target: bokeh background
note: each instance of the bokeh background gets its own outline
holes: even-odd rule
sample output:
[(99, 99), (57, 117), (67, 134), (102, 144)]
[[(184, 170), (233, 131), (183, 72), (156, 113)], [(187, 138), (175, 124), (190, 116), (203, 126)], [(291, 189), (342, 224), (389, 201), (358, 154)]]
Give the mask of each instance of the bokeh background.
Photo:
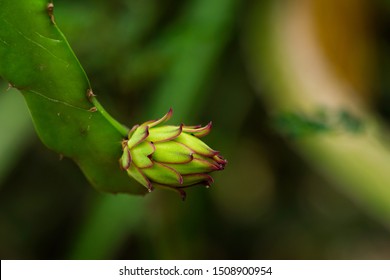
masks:
[(161, 116), (171, 107), (175, 110), (172, 123), (203, 124), (213, 120), (213, 131), (205, 138), (207, 142), (229, 160), (227, 169), (214, 175), (216, 183), (210, 188), (190, 188), (184, 203), (175, 192), (156, 191), (143, 197), (99, 193), (92, 188), (76, 165), (45, 148), (35, 134), (27, 108), (21, 95), (0, 82), (0, 258), (5, 259), (390, 259), (390, 139), (387, 134), (390, 118), (390, 2), (386, 0), (257, 0), (166, 0), (64, 1), (58, 0), (54, 2), (56, 20), (86, 71), (100, 101), (113, 116), (128, 126)]

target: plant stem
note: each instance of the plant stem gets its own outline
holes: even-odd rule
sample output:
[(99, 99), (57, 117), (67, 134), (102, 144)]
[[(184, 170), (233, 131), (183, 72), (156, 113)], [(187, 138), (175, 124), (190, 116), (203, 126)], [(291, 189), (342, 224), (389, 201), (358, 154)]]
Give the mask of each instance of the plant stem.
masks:
[(91, 101), (96, 108), (98, 112), (100, 112), (103, 117), (114, 127), (124, 136), (122, 137), (126, 137), (128, 136), (129, 128), (124, 125), (120, 123), (109, 114), (94, 96)]
[[(120, 123), (111, 116), (98, 101), (94, 95), (92, 93), (92, 95), (88, 97), (98, 112), (100, 112), (103, 117), (124, 137), (128, 136), (129, 129), (127, 127)], [(67, 41), (65, 36), (62, 32), (58, 27), (54, 21), (54, 24), (55, 27), (59, 33), (63, 38), (64, 42), (68, 45), (69, 49), (69, 50), (72, 54), (75, 60), (78, 64), (81, 70), (84, 74), (86, 81), (88, 82), (89, 88), (88, 90), (92, 90), (92, 88), (90, 82), (86, 73), (74, 52)]]

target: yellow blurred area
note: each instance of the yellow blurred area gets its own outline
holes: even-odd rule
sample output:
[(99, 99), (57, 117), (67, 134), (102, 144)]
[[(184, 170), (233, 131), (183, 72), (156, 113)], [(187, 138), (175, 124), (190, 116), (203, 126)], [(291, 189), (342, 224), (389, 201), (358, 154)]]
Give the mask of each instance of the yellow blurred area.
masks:
[(350, 84), (353, 90), (353, 97), (362, 98), (364, 103), (374, 98), (373, 94), (378, 55), (375, 40), (374, 18), (375, 14), (374, 8), (368, 1), (360, 0), (346, 0), (340, 1), (330, 0), (317, 0), (315, 1), (303, 1), (312, 17), (314, 35), (319, 47), (333, 67), (335, 74), (343, 79)]

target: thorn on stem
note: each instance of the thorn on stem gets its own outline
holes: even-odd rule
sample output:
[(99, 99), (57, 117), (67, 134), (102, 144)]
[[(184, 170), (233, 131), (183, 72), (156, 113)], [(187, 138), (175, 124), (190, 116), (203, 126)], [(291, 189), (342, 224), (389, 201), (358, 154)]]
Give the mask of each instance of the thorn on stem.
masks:
[(92, 102), (92, 98), (97, 96), (93, 93), (92, 89), (88, 89), (86, 94), (89, 101)]
[(8, 87), (7, 87), (6, 91), (8, 91), (13, 88), (14, 88), (14, 85), (12, 83), (8, 83)]
[(48, 3), (47, 7), (47, 11), (50, 19), (53, 24), (55, 24), (54, 15), (54, 5), (51, 1), (50, 3)]

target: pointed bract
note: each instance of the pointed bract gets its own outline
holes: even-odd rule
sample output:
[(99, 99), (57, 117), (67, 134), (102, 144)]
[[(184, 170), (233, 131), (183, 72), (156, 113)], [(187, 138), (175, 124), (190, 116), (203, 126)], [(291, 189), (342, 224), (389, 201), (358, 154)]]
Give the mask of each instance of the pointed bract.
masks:
[(127, 168), (127, 173), (141, 184), (146, 187), (149, 191), (150, 193), (153, 189), (153, 186), (149, 179), (145, 176), (146, 175), (137, 168), (134, 164), (131, 164), (129, 168), (128, 170)]
[(218, 165), (214, 164), (202, 159), (192, 158), (194, 159), (190, 162), (186, 164), (168, 164), (166, 165), (176, 170), (181, 174), (185, 175), (195, 173), (207, 173), (219, 170), (221, 169)]
[(124, 148), (122, 156), (120, 160), (120, 165), (123, 170), (127, 170), (130, 166), (131, 162), (132, 161), (130, 152), (127, 146)]
[(129, 139), (127, 143), (128, 144), (128, 148), (131, 149), (135, 146), (142, 142), (144, 140), (149, 136), (149, 127), (147, 126), (140, 126), (136, 128)]
[(194, 185), (199, 184), (210, 186), (214, 181), (212, 177), (210, 175), (200, 173), (202, 174), (193, 174), (183, 175), (183, 186), (190, 186)]
[(187, 126), (183, 126), (183, 131), (192, 135), (198, 138), (200, 138), (205, 136), (210, 133), (212, 126), (212, 122), (209, 122), (206, 126), (202, 127), (194, 126), (196, 127)]
[(131, 149), (131, 155), (132, 161), (137, 167), (141, 169), (144, 168), (152, 167), (153, 163), (151, 159), (152, 155), (155, 151), (155, 147), (153, 143), (149, 142), (143, 142)]
[(164, 142), (172, 140), (182, 134), (182, 126), (164, 126), (160, 127), (150, 128), (150, 133), (148, 137), (147, 141), (154, 142)]
[(173, 163), (182, 164), (190, 162), (193, 158), (193, 151), (184, 145), (180, 143), (172, 141), (164, 142), (155, 143), (156, 150), (154, 154), (153, 152), (152, 159), (155, 161), (163, 163)]
[(146, 126), (152, 127), (156, 126), (162, 123), (167, 121), (172, 117), (173, 113), (173, 111), (171, 107), (167, 114), (165, 115), (161, 118), (156, 120), (146, 122), (142, 125), (148, 125)]
[(142, 169), (142, 171), (151, 181), (166, 185), (173, 186), (178, 186), (182, 185), (183, 181), (181, 174), (174, 169), (164, 164), (156, 162), (154, 162), (154, 164), (152, 168), (148, 168)]
[(181, 143), (185, 145), (196, 153), (207, 157), (213, 157), (213, 156), (218, 154), (219, 152), (212, 149), (201, 140), (191, 135), (184, 133), (182, 133), (177, 137), (173, 140), (177, 142)]

